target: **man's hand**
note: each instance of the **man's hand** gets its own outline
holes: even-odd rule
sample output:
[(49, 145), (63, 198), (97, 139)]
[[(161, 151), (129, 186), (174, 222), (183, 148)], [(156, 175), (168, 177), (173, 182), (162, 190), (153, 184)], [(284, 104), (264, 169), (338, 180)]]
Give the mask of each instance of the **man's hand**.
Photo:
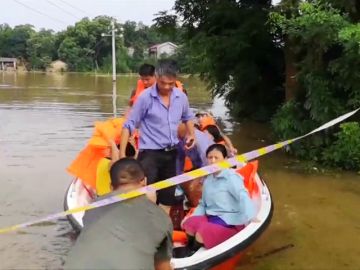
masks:
[(232, 155), (236, 155), (238, 152), (238, 151), (235, 147), (231, 146), (229, 149), (229, 151)]
[(187, 150), (192, 149), (195, 145), (196, 141), (195, 143), (195, 137), (192, 135), (188, 135), (186, 139), (185, 148)]

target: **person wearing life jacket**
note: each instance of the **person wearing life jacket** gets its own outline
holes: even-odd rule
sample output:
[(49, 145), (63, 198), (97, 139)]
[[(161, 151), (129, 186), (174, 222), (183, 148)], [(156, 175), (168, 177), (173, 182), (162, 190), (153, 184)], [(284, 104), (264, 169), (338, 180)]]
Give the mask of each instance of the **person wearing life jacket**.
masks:
[[(97, 196), (102, 196), (107, 194), (111, 192), (112, 190), (111, 188), (110, 169), (113, 163), (115, 163), (119, 158), (119, 145), (116, 145), (114, 141), (110, 139), (107, 144), (111, 145), (111, 157), (109, 156), (102, 158), (99, 162), (97, 167), (96, 176), (96, 192)], [(128, 143), (126, 149), (126, 157), (134, 157), (136, 153), (135, 150), (134, 146), (130, 143)]]
[[(186, 123), (188, 131), (186, 142), (188, 149), (192, 148), (195, 144), (193, 120), (194, 116), (190, 108), (187, 96), (182, 92), (175, 85), (177, 74), (177, 70), (174, 65), (166, 61), (160, 61), (156, 69), (156, 84), (143, 91), (131, 109), (126, 122), (123, 126), (121, 137), (122, 142), (128, 141), (129, 136), (133, 135), (135, 129), (139, 129), (140, 135), (140, 139), (138, 160), (142, 163), (148, 177), (149, 183), (152, 184), (165, 179), (170, 178), (176, 175), (176, 163), (178, 138), (177, 137), (177, 127), (182, 122)], [(169, 212), (171, 207), (178, 204), (175, 194), (175, 187), (170, 187), (158, 191), (158, 203), (165, 211)], [(120, 157), (125, 156), (125, 145), (121, 143), (120, 148)], [(164, 123), (171, 124), (167, 125), (164, 129)]]
[[(153, 65), (149, 64), (143, 64), (139, 69), (139, 74), (140, 78), (137, 82), (136, 88), (132, 91), (129, 102), (129, 106), (132, 107), (137, 100), (138, 98), (145, 89), (150, 87), (156, 82), (155, 73), (155, 68)], [(175, 83), (175, 87), (187, 94), (186, 90), (184, 89), (183, 85), (180, 81), (176, 80)]]
[[(178, 134), (179, 142), (177, 152), (178, 150), (177, 165), (177, 175), (194, 170), (207, 165), (206, 151), (208, 147), (215, 142), (205, 133), (195, 128), (195, 139), (196, 143), (194, 148), (188, 150), (185, 146), (185, 139), (187, 131), (185, 124), (181, 123), (178, 128)], [(201, 196), (202, 182), (202, 178), (198, 178), (188, 182), (181, 184), (181, 188), (185, 193), (190, 207), (195, 207), (198, 203)]]
[[(211, 138), (215, 139), (214, 135), (218, 141), (217, 143), (219, 143), (224, 144), (227, 148), (229, 152), (230, 155), (234, 155), (238, 152), (236, 148), (233, 145), (229, 137), (224, 134), (217, 125), (215, 120), (211, 113), (205, 112), (197, 112), (196, 115), (198, 122), (198, 128), (202, 131), (206, 131), (210, 136), (211, 134)], [(211, 125), (210, 130), (210, 131), (206, 128)]]
[[(87, 190), (92, 197), (101, 194), (106, 193), (109, 189), (110, 184), (108, 174), (111, 161), (115, 162), (119, 157), (117, 145), (120, 143), (120, 137), (122, 126), (125, 120), (122, 118), (116, 118), (114, 119), (110, 119), (103, 122), (96, 122), (93, 135), (84, 149), (80, 152), (76, 158), (67, 169), (70, 174), (81, 180)], [(136, 152), (128, 150), (127, 155)], [(132, 146), (128, 146), (129, 149), (134, 147)], [(98, 190), (100, 186), (100, 193)]]
[(204, 128), (204, 132), (208, 134), (213, 140), (216, 143), (226, 145), (225, 141), (219, 129), (216, 125), (208, 125)]
[(144, 63), (146, 64), (141, 65), (139, 69), (139, 74), (140, 78), (137, 82), (136, 88), (132, 91), (129, 103), (130, 108), (134, 104), (139, 96), (146, 88), (150, 87), (156, 82), (155, 73), (155, 68), (153, 65)]
[[(130, 111), (130, 109), (135, 103), (144, 90), (150, 87), (156, 83), (155, 71), (155, 67), (153, 65), (149, 64), (144, 64), (140, 66), (139, 70), (139, 74), (140, 78), (137, 82), (136, 89), (133, 90), (130, 97), (129, 103), (129, 107), (130, 107), (125, 114), (126, 119)], [(137, 149), (139, 145), (140, 135), (138, 130), (137, 129), (131, 137), (135, 142)], [(176, 80), (175, 83), (175, 87), (179, 89), (187, 95), (187, 92), (183, 85), (180, 81)]]
[(214, 143), (214, 140), (204, 132), (194, 128), (195, 142), (195, 147), (191, 149), (186, 149), (185, 144), (185, 140), (187, 133), (186, 125), (182, 122), (178, 127), (178, 136), (179, 140), (178, 149), (178, 155), (177, 174), (181, 174), (201, 167), (207, 165), (206, 152), (207, 148)]

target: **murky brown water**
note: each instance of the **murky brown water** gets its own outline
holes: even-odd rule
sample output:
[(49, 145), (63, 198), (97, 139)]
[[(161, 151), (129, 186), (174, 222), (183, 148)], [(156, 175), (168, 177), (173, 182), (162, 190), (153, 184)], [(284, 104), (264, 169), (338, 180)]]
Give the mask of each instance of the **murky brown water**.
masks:
[[(91, 134), (93, 121), (113, 116), (113, 107), (111, 78), (106, 76), (94, 76), (82, 74), (20, 74), (0, 73), (0, 181), (1, 185), (0, 208), (0, 227), (16, 224), (62, 210), (64, 193), (71, 178), (64, 170), (84, 145)], [(333, 173), (328, 175), (306, 174), (287, 168), (290, 158), (281, 152), (277, 152), (260, 159), (260, 169), (272, 192), (275, 205), (275, 211), (273, 221), (268, 230), (248, 252), (240, 269), (360, 269), (360, 175), (348, 173)], [(72, 231), (66, 220), (59, 220), (54, 222), (32, 227), (25, 230), (0, 236), (0, 269), (59, 269), (71, 245)], [(193, 78), (183, 79), (189, 90), (192, 107), (210, 109), (222, 120), (226, 130), (232, 133), (232, 137), (240, 151), (247, 151), (270, 143), (267, 128), (262, 125), (247, 122), (236, 124), (226, 115), (226, 111), (221, 100), (211, 101), (201, 82)], [(118, 114), (124, 110), (128, 96), (137, 78), (133, 76), (119, 76), (117, 86), (117, 102)]]

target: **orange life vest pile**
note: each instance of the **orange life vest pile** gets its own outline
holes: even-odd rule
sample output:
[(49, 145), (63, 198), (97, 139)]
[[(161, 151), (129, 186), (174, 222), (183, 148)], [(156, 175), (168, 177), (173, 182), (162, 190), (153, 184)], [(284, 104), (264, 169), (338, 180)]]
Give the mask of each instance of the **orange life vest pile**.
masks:
[(103, 122), (95, 122), (95, 129), (93, 135), (84, 149), (80, 152), (76, 158), (70, 165), (67, 169), (68, 172), (74, 176), (81, 179), (83, 183), (95, 190), (96, 190), (96, 180), (97, 168), (99, 161), (103, 158), (110, 156), (110, 148), (104, 136), (114, 140), (117, 145), (120, 141), (120, 137), (122, 129), (123, 124), (125, 120), (124, 118), (113, 118), (115, 119), (110, 119)]

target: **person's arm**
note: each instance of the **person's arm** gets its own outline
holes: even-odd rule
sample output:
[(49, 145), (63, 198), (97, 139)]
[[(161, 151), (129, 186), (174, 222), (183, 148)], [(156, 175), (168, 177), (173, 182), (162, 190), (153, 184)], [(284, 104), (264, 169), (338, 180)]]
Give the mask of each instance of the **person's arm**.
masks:
[(154, 262), (155, 270), (169, 270), (173, 269), (170, 263), (172, 256), (173, 243), (172, 242), (172, 230), (169, 230), (169, 231), (166, 236), (161, 243), (157, 251), (154, 256)]
[(197, 207), (195, 209), (193, 213), (193, 215), (198, 216), (205, 215), (206, 213), (206, 194), (207, 184), (206, 179), (205, 177), (203, 184), (202, 192), (202, 196)]
[(103, 128), (104, 128), (104, 126), (100, 124), (101, 125), (97, 125), (96, 128), (97, 130), (101, 135), (107, 142), (110, 147), (111, 153), (111, 165), (116, 162), (119, 158), (119, 151), (115, 143), (114, 138), (109, 137), (106, 132)]
[(136, 89), (135, 89), (133, 90), (132, 91), (129, 99), (129, 103), (128, 104), (130, 108), (131, 106), (132, 108), (133, 104), (132, 98), (134, 97), (136, 93)]
[(119, 151), (117, 147), (117, 146), (113, 140), (112, 140), (108, 143), (110, 143), (111, 151), (111, 165), (116, 162), (119, 158)]
[(237, 155), (237, 150), (233, 145), (229, 137), (224, 134), (221, 131), (221, 136), (223, 137), (225, 144), (229, 150), (231, 154), (235, 155), (236, 153)]
[(173, 270), (173, 267), (172, 267), (170, 259), (166, 259), (168, 260), (156, 261), (155, 264), (155, 270)]
[(199, 200), (199, 204), (198, 205), (195, 209), (193, 213), (193, 216), (201, 216), (206, 214), (205, 207), (204, 198), (202, 197), (203, 198)]
[(242, 177), (236, 173), (234, 173), (228, 176), (231, 177), (231, 178), (229, 182), (230, 183), (229, 190), (230, 194), (236, 198), (237, 198), (239, 203), (242, 207), (243, 213), (240, 214), (244, 215), (244, 221), (243, 225), (249, 222), (253, 219), (254, 219), (256, 214), (256, 210), (254, 202), (252, 201), (248, 192), (246, 188), (245, 189), (244, 181)]
[(141, 121), (143, 118), (145, 110), (146, 112), (147, 105), (146, 100), (147, 96), (143, 95), (141, 95), (138, 99), (134, 106), (132, 108), (129, 114), (127, 121), (124, 123), (121, 135), (119, 157), (120, 159), (126, 157), (126, 147), (129, 140), (130, 135), (133, 134), (134, 130), (139, 127)]
[(193, 112), (190, 109), (189, 102), (186, 96), (184, 94), (184, 102), (183, 107), (182, 116), (181, 120), (186, 123), (187, 132), (185, 148), (188, 149), (190, 149), (194, 147), (196, 142), (195, 140), (194, 129), (194, 121), (193, 123), (194, 116)]
[(185, 147), (186, 149), (190, 149), (194, 147), (196, 143), (196, 141), (194, 133), (194, 122), (192, 120), (188, 120), (187, 122), (186, 120), (186, 125), (188, 134), (187, 134), (186, 138), (186, 142)]
[(122, 130), (120, 142), (120, 144), (119, 159), (126, 157), (126, 148), (130, 135), (130, 130), (126, 127), (124, 126)]

